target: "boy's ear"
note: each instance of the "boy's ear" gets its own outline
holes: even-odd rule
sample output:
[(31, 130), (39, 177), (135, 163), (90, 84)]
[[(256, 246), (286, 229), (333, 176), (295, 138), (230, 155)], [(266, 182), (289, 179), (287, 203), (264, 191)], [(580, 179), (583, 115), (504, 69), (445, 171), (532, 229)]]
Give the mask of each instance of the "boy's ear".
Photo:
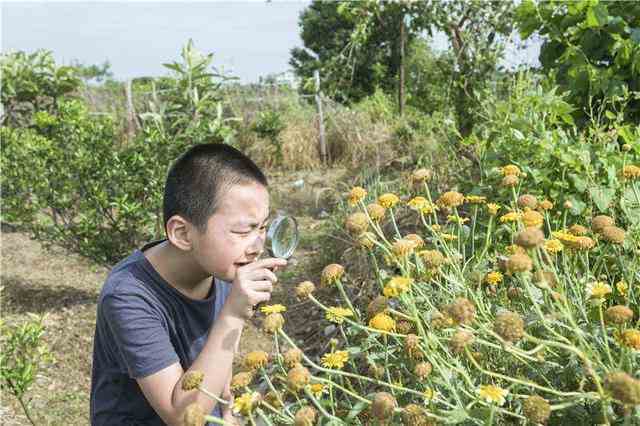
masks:
[(188, 251), (192, 250), (191, 231), (192, 224), (180, 215), (174, 215), (167, 221), (166, 230), (168, 240), (176, 247), (184, 251)]

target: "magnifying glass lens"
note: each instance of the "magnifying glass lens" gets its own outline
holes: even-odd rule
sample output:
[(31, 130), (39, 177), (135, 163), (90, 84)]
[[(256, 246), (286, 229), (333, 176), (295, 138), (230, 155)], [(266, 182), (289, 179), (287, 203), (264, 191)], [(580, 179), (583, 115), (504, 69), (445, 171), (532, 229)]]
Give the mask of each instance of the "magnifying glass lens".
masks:
[(282, 258), (290, 258), (297, 246), (299, 238), (296, 219), (291, 216), (279, 216), (271, 223), (267, 232), (267, 246), (272, 256)]

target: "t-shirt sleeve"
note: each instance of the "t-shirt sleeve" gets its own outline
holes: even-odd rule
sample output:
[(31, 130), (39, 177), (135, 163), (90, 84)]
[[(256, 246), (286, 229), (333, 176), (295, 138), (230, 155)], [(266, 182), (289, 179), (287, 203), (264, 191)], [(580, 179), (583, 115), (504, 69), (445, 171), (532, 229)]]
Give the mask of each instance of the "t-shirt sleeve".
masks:
[(171, 342), (168, 331), (160, 313), (154, 306), (153, 301), (141, 294), (131, 293), (120, 294), (112, 293), (102, 299), (102, 308), (105, 320), (113, 335), (119, 356), (130, 377), (135, 379), (148, 376), (165, 368), (180, 360)]

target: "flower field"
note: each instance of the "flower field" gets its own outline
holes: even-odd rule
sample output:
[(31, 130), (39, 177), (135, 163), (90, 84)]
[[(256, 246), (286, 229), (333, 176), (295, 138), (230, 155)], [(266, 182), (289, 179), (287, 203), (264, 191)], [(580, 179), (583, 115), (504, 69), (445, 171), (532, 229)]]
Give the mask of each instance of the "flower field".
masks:
[[(251, 423), (310, 425), (319, 424), (395, 424), (418, 425), (447, 424), (636, 424), (640, 410), (640, 380), (634, 378), (640, 364), (640, 338), (637, 283), (640, 272), (637, 235), (624, 228), (630, 223), (623, 212), (586, 218), (581, 222), (568, 221), (567, 206), (530, 195), (526, 174), (513, 164), (498, 169), (494, 183), (510, 196), (468, 195), (449, 190), (436, 197), (429, 188), (430, 170), (417, 169), (395, 193), (374, 194), (362, 187), (353, 187), (348, 196), (349, 211), (344, 224), (356, 247), (366, 253), (376, 278), (367, 303), (354, 304), (354, 283), (348, 269), (338, 264), (326, 265), (318, 282), (304, 281), (295, 288), (299, 299), (308, 299), (325, 312), (325, 321), (338, 329), (324, 354), (307, 356), (282, 329), (287, 314), (285, 305), (263, 306), (265, 331), (274, 335), (277, 353), (252, 352), (244, 360), (244, 371), (235, 374), (232, 383), (237, 396), (233, 408)], [(638, 166), (626, 164), (620, 172), (626, 185), (640, 198)], [(340, 306), (329, 306), (317, 296), (317, 288), (339, 293)], [(398, 218), (414, 218), (412, 233), (406, 233)], [(189, 424), (200, 424), (200, 416)]]

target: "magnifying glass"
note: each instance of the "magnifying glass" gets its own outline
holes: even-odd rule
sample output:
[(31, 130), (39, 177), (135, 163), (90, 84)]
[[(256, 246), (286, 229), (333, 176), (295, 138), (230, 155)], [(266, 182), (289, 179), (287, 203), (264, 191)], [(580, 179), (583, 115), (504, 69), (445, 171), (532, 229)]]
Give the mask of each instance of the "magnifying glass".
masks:
[(299, 236), (297, 220), (293, 217), (279, 211), (276, 216), (270, 224), (267, 231), (265, 245), (270, 255), (274, 257), (287, 259), (292, 256), (299, 242)]
[[(299, 242), (299, 235), (297, 221), (293, 216), (290, 216), (282, 212), (278, 212), (276, 216), (270, 224), (267, 230), (266, 235), (265, 246), (271, 257), (289, 259), (293, 254)], [(253, 308), (257, 310), (265, 302), (260, 302)]]

